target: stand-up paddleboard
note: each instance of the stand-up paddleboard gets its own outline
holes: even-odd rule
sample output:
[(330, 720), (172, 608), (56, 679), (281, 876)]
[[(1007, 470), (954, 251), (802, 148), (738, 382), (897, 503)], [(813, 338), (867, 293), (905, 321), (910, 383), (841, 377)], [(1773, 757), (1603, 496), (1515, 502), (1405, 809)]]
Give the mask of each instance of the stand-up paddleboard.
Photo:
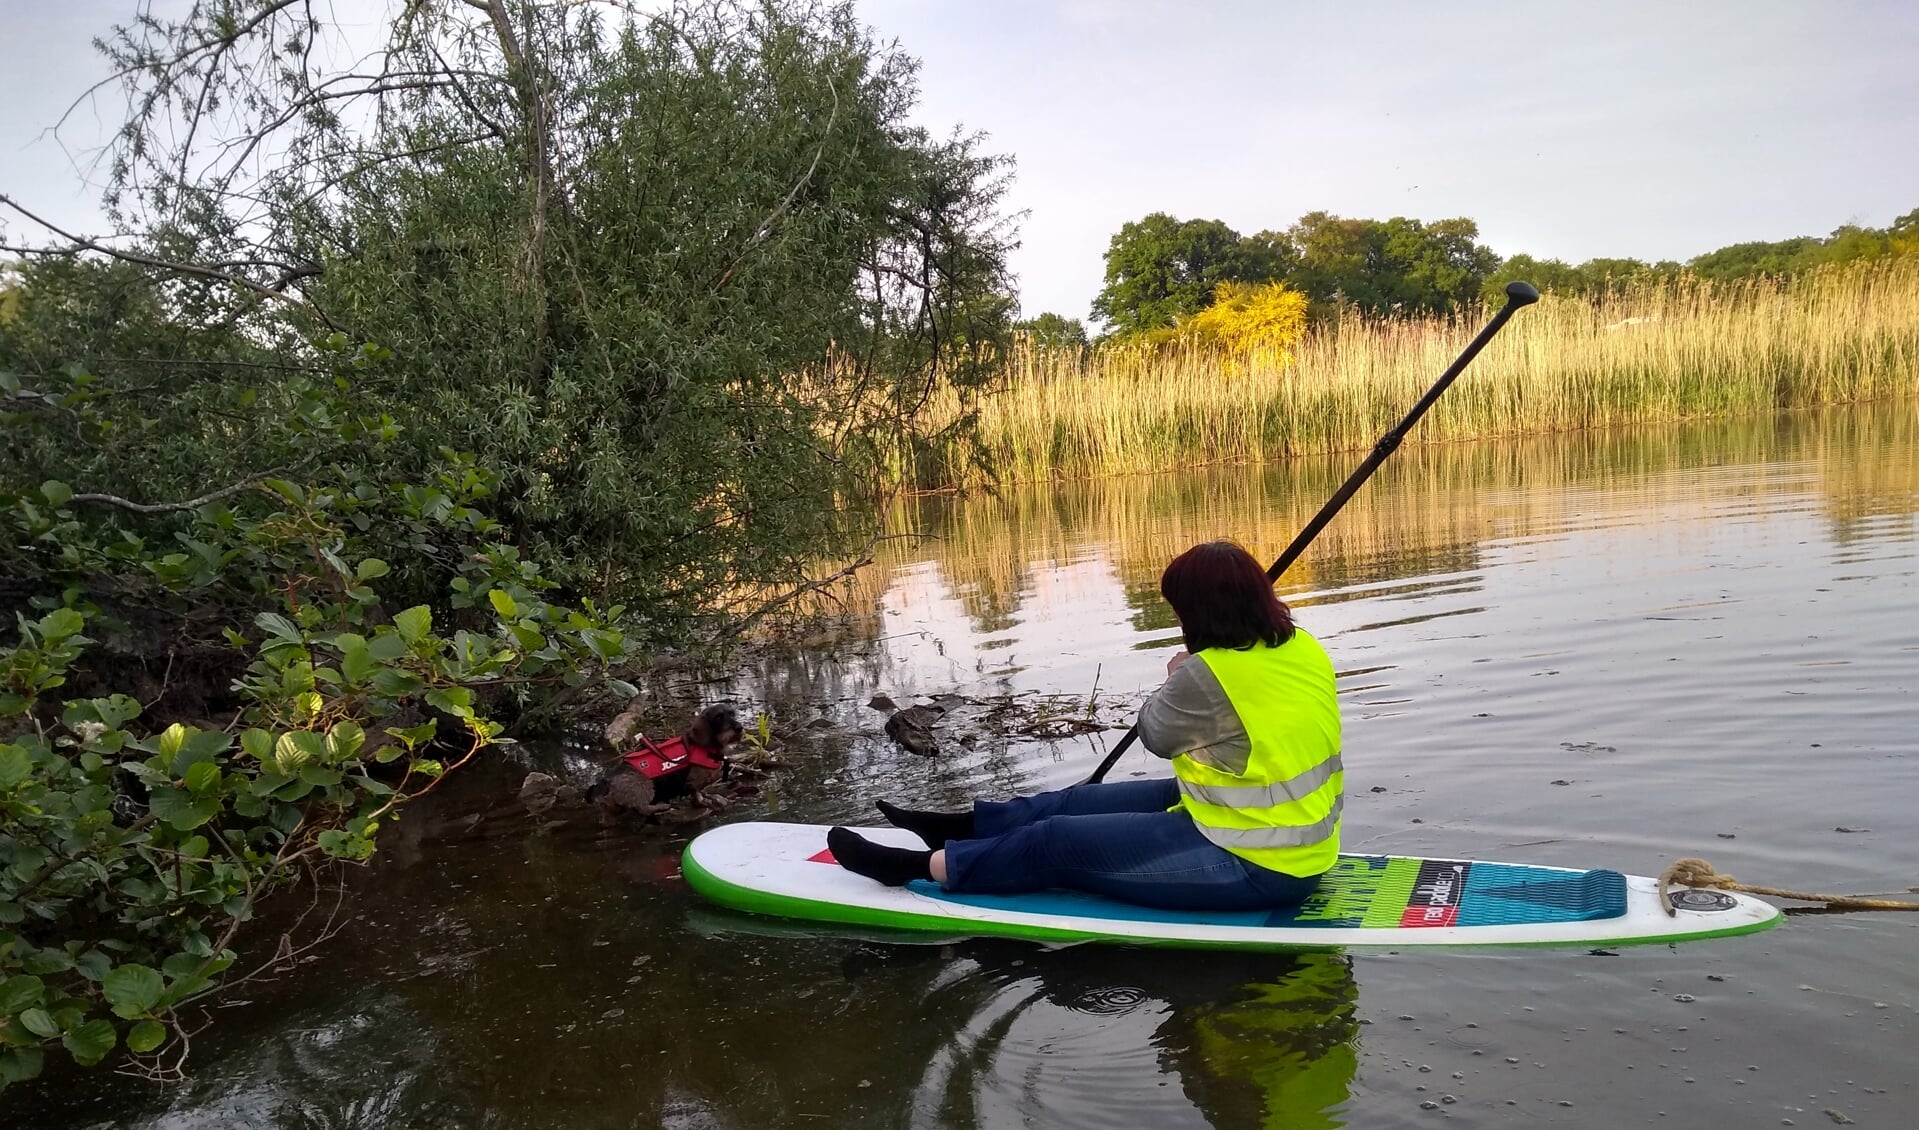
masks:
[[(1477, 861), (1344, 854), (1304, 905), (1269, 912), (1167, 912), (1066, 890), (1014, 895), (953, 895), (931, 881), (890, 888), (843, 870), (826, 850), (826, 826), (744, 821), (713, 829), (690, 842), (681, 861), (688, 883), (708, 900), (735, 909), (793, 919), (964, 936), (1009, 936), (1049, 942), (1094, 941), (1184, 947), (1295, 949), (1358, 946), (1620, 945), (1736, 935), (1765, 929), (1780, 920), (1779, 908), (1747, 895), (1680, 888), (1669, 895), (1675, 914), (1667, 915), (1654, 879), (1605, 870), (1580, 870)], [(858, 829), (869, 839), (899, 847), (924, 847), (914, 835), (899, 828)]]

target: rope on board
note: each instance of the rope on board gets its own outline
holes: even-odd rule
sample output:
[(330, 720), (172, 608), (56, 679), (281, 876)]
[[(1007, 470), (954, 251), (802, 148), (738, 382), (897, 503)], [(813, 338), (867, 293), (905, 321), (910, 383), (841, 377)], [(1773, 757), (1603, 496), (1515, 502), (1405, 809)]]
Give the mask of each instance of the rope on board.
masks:
[(1668, 888), (1675, 884), (1688, 887), (1730, 890), (1800, 901), (1826, 903), (1829, 907), (1846, 909), (1919, 911), (1919, 901), (1890, 899), (1851, 895), (1833, 895), (1746, 884), (1737, 881), (1731, 876), (1716, 871), (1710, 863), (1702, 859), (1689, 857), (1676, 860), (1659, 876), (1659, 897), (1669, 917), (1676, 916), (1676, 911), (1667, 896)]

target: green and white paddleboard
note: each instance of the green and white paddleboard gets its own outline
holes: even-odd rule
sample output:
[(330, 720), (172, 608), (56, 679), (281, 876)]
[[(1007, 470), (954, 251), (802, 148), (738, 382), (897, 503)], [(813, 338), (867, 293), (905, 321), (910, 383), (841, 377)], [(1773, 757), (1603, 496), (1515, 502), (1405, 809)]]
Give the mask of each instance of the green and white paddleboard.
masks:
[[(792, 919), (962, 936), (1009, 936), (1049, 942), (1093, 941), (1183, 947), (1298, 949), (1359, 946), (1617, 945), (1725, 936), (1760, 931), (1780, 921), (1779, 909), (1749, 895), (1681, 888), (1670, 894), (1671, 915), (1658, 896), (1656, 880), (1607, 870), (1581, 870), (1479, 861), (1346, 854), (1322, 880), (1319, 891), (1299, 907), (1256, 912), (1186, 912), (1157, 910), (1064, 890), (1017, 895), (954, 895), (927, 881), (892, 889), (843, 870), (825, 848), (826, 826), (744, 821), (712, 829), (688, 844), (681, 863), (689, 885), (710, 901), (734, 909)], [(858, 829), (875, 841), (903, 847), (924, 847), (915, 836), (898, 828)]]

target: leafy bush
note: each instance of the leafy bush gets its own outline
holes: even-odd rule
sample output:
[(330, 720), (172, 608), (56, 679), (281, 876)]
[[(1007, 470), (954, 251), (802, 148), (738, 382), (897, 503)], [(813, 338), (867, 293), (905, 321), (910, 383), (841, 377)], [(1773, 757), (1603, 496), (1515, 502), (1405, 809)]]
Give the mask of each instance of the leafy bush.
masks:
[(1215, 346), (1231, 354), (1248, 356), (1258, 353), (1275, 364), (1290, 360), (1290, 350), (1307, 331), (1308, 297), (1279, 283), (1252, 284), (1225, 282), (1217, 287), (1213, 303), (1179, 324), (1180, 336), (1199, 344)]
[[(75, 511), (79, 498), (62, 482), (1, 498), (13, 543), (35, 547), (47, 577), (64, 577), (66, 605), (18, 622), (18, 641), (0, 652), (0, 1083), (37, 1075), (45, 1046), (58, 1042), (81, 1064), (97, 1063), (120, 1042), (154, 1071), (175, 1070), (185, 1050), (178, 1010), (213, 989), (238, 956), (233, 943), (263, 897), (329, 861), (368, 859), (382, 824), (502, 735), (497, 712), (587, 686), (630, 654), (617, 609), (549, 603), (550, 582), (511, 547), (484, 540), (498, 528), (470, 505), (489, 490), (489, 477), (456, 457), (436, 484), (379, 487), (360, 479), (308, 486), (268, 479), (244, 493), (263, 506), (205, 505), (183, 522), (174, 552), (154, 552), (124, 531), (96, 537)], [(146, 723), (145, 706), (123, 692), (89, 697), (68, 693), (98, 647), (88, 630), (129, 630), (88, 595), (103, 590), (138, 593), (146, 602), (234, 585), (277, 594), (278, 610), (258, 613), (246, 633), (227, 629), (238, 709), (225, 726)], [(376, 588), (393, 570), (363, 546), (411, 539), (417, 551), (456, 554), (460, 565), (440, 611), (422, 604), (386, 615)]]

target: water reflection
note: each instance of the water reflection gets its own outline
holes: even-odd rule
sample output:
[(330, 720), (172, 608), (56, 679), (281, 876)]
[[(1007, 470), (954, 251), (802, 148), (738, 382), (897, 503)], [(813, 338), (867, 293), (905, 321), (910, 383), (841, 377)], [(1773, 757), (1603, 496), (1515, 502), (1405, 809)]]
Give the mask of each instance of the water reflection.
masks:
[[(1404, 448), (1378, 472), (1284, 579), (1290, 594), (1363, 594), (1373, 585), (1467, 577), (1484, 567), (1486, 553), (1511, 544), (1705, 514), (1728, 516), (1809, 509), (1825, 515), (1835, 545), (1869, 535), (1875, 521), (1913, 518), (1919, 468), (1919, 412), (1910, 401), (1746, 419), (1476, 444)], [(1158, 570), (1195, 541), (1229, 534), (1263, 557), (1276, 556), (1337, 486), (1359, 457), (1016, 488), (999, 500), (919, 498), (900, 516), (899, 525), (934, 537), (918, 547), (896, 544), (859, 581), (864, 602), (885, 606), (889, 592), (936, 592), (982, 636), (1041, 620), (1057, 624), (1072, 617), (1052, 603), (1078, 604), (1101, 577), (1114, 579), (1137, 632), (1159, 632), (1173, 625), (1157, 593)], [(944, 620), (948, 610), (912, 599), (913, 610)]]
[(1114, 1096), (1126, 1093), (1129, 1124), (1144, 1126), (1253, 1126), (1318, 1130), (1346, 1125), (1342, 1115), (1357, 1064), (1357, 989), (1348, 958), (1327, 953), (1287, 957), (1206, 954), (1146, 955), (1121, 950), (1089, 949), (1034, 957), (1014, 970), (994, 969), (974, 961), (957, 961), (930, 995), (960, 994), (971, 998), (969, 1019), (931, 1059), (913, 1096), (911, 1125), (924, 1127), (1031, 1125), (1054, 1127), (1107, 1127), (1114, 1124)]

